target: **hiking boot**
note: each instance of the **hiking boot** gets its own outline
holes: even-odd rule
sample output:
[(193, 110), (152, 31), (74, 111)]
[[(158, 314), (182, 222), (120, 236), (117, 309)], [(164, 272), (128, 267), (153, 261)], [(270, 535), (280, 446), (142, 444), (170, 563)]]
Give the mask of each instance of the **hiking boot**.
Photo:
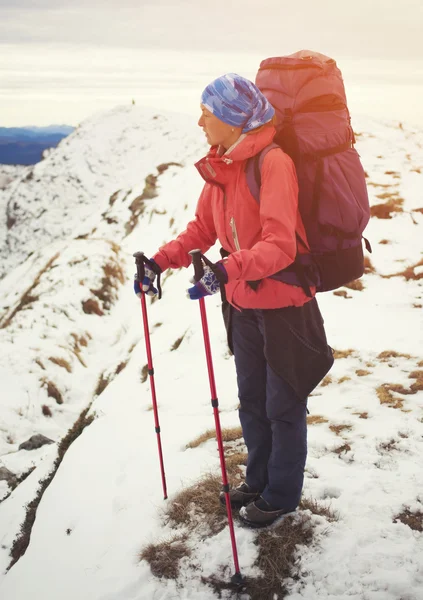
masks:
[(275, 509), (260, 496), (258, 500), (254, 501), (240, 509), (239, 516), (241, 521), (246, 525), (253, 528), (259, 528), (266, 527), (272, 524), (281, 517), (295, 511), (295, 509)]
[[(260, 497), (260, 492), (255, 492), (244, 482), (235, 488), (231, 488), (229, 492), (230, 503), (232, 508), (239, 508), (248, 504)], [(226, 494), (221, 490), (219, 497), (221, 504), (226, 505)]]

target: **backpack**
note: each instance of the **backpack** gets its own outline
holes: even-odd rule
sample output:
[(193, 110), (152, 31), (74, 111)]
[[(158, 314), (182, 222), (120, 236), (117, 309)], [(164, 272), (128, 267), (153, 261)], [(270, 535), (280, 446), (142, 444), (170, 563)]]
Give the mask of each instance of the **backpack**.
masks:
[[(277, 121), (274, 142), (246, 162), (247, 183), (254, 198), (259, 202), (262, 164), (265, 156), (272, 148), (279, 147), (290, 156), (295, 164), (299, 187), (299, 209), (305, 228), (310, 254), (297, 254), (294, 264), (270, 277), (295, 285), (300, 285), (310, 297), (310, 287), (315, 286), (317, 291), (333, 290), (362, 276), (364, 272), (364, 260), (362, 242), (362, 234), (370, 218), (370, 210), (364, 171), (358, 154), (354, 147), (355, 139), (351, 124), (342, 76), (334, 60), (320, 53), (304, 50), (291, 55), (263, 60), (256, 77), (256, 85), (275, 108)], [(364, 238), (369, 253), (371, 249), (369, 242)]]

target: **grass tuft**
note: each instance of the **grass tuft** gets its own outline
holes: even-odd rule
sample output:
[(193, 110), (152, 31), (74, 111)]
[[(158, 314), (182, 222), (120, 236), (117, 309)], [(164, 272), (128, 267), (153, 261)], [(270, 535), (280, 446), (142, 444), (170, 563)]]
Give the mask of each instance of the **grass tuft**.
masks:
[(171, 538), (162, 541), (156, 544), (149, 544), (145, 549), (140, 552), (139, 557), (140, 561), (145, 560), (150, 566), (151, 571), (153, 575), (159, 578), (171, 579), (175, 579), (179, 576), (180, 562), (182, 558), (190, 556), (191, 552), (186, 542), (188, 536), (179, 534), (175, 534)]
[(373, 372), (363, 369), (359, 369), (355, 371), (356, 375), (360, 377), (363, 377), (371, 374)]
[(387, 202), (382, 203), (374, 205), (370, 207), (370, 213), (371, 217), (375, 217), (379, 219), (392, 219), (392, 213), (399, 213), (403, 212), (402, 206), (404, 201), (396, 192), (392, 193), (388, 192), (385, 192), (376, 196), (381, 199), (387, 199)]
[(148, 376), (148, 364), (145, 364), (142, 368), (140, 374), (140, 379), (141, 383), (143, 383), (147, 380)]
[(58, 388), (53, 382), (46, 379), (42, 379), (42, 385), (45, 385), (47, 388), (47, 393), (48, 397), (52, 397), (57, 403), (58, 404), (63, 404), (63, 398), (62, 394)]
[(99, 396), (106, 388), (110, 382), (109, 378), (104, 376), (104, 373), (102, 373), (99, 378), (97, 384), (94, 394), (95, 396)]
[(62, 358), (53, 357), (49, 357), (49, 360), (53, 363), (61, 367), (66, 369), (68, 373), (72, 373), (72, 368), (69, 362), (66, 360)]
[(353, 355), (354, 351), (353, 349), (341, 350), (335, 350), (334, 348), (333, 353), (334, 359), (340, 359), (347, 358)]
[(347, 443), (344, 444), (334, 449), (333, 452), (339, 455), (339, 457), (342, 453), (346, 453), (350, 451), (351, 451), (351, 446)]
[(344, 287), (346, 287), (349, 289), (356, 291), (362, 291), (365, 289), (364, 285), (360, 279), (356, 279), (344, 285)]
[(93, 298), (90, 298), (82, 302), (82, 308), (84, 313), (87, 314), (95, 314), (99, 316), (103, 316), (104, 314), (103, 310), (101, 309), (99, 304), (97, 300)]
[[(230, 442), (235, 441), (242, 438), (242, 431), (241, 427), (236, 427), (232, 428), (225, 428), (221, 430), (222, 438), (223, 442)], [(195, 448), (208, 440), (216, 437), (216, 433), (214, 429), (210, 429), (205, 432), (187, 444), (185, 448)]]
[(415, 531), (423, 532), (423, 512), (421, 511), (412, 512), (406, 507), (402, 512), (395, 516), (393, 522), (399, 521), (410, 528)]
[(328, 422), (328, 419), (327, 419), (320, 415), (310, 415), (308, 416), (307, 417), (307, 424), (310, 425), (326, 423)]
[(393, 408), (398, 409), (403, 408), (403, 401), (401, 398), (395, 397), (392, 393), (391, 389), (390, 384), (384, 384), (379, 386), (376, 390), (377, 395), (381, 404), (385, 404)]
[(382, 362), (388, 362), (390, 358), (397, 358), (402, 357), (400, 358), (412, 359), (411, 355), (402, 353), (392, 350), (387, 350), (382, 352), (376, 357)]
[(212, 474), (206, 474), (195, 484), (188, 488), (184, 489), (176, 495), (167, 508), (164, 513), (165, 523), (177, 527), (182, 525), (192, 527), (201, 525), (207, 529), (207, 534), (215, 535), (224, 529), (226, 525), (226, 512), (219, 500), (219, 495), (222, 483), (219, 476)]
[(337, 425), (333, 424), (329, 426), (329, 429), (333, 432), (338, 436), (344, 431), (349, 431), (352, 429), (352, 425), (345, 424), (341, 424)]
[(46, 405), (42, 405), (41, 410), (42, 410), (42, 414), (47, 417), (52, 417), (52, 412), (50, 408)]
[(185, 336), (187, 332), (186, 330), (183, 335), (176, 340), (173, 344), (170, 349), (170, 351), (174, 351), (178, 349), (184, 339)]

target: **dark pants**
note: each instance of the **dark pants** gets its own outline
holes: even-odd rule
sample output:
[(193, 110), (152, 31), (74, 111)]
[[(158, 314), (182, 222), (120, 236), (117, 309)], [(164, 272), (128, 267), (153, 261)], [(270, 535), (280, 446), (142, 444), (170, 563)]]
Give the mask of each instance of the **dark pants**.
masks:
[(239, 415), (244, 438), (248, 451), (246, 482), (253, 490), (262, 492), (264, 499), (275, 508), (293, 509), (298, 506), (302, 490), (307, 449), (306, 402), (300, 400), (293, 390), (267, 363), (264, 352), (263, 311), (259, 310), (232, 310), (231, 334), (236, 367), (240, 406)]

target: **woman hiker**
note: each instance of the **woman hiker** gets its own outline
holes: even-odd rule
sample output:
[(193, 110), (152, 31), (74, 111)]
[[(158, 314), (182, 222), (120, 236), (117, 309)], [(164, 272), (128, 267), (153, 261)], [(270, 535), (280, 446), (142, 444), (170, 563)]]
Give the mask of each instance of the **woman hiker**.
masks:
[(275, 111), (266, 98), (251, 81), (232, 73), (221, 76), (207, 86), (201, 95), (201, 116), (198, 122), (211, 148), (196, 166), (205, 183), (197, 205), (195, 217), (177, 238), (161, 247), (146, 267), (142, 290), (151, 296), (157, 293), (154, 282), (156, 275), (168, 268), (189, 267), (191, 263), (190, 251), (199, 248), (203, 254), (219, 240), (224, 258), (211, 269), (206, 266), (203, 278), (187, 291), (193, 300), (218, 292), (222, 287), (226, 297), (224, 312), (230, 346), (235, 358), (240, 407), (239, 416), (248, 453), (245, 482), (229, 491), (232, 506), (241, 507), (239, 515), (244, 524), (254, 527), (267, 526), (284, 514), (296, 510), (301, 496), (307, 451), (307, 396), (321, 380), (333, 364), (332, 352), (327, 343), (322, 320), (312, 287), (307, 293), (303, 288), (270, 277), (294, 262), (297, 253), (307, 253), (306, 236), (298, 208), (298, 185), (293, 161), (277, 146), (265, 155), (261, 168), (260, 203), (256, 201), (249, 190), (245, 171), (247, 160), (271, 144), (276, 131), (273, 124)]

